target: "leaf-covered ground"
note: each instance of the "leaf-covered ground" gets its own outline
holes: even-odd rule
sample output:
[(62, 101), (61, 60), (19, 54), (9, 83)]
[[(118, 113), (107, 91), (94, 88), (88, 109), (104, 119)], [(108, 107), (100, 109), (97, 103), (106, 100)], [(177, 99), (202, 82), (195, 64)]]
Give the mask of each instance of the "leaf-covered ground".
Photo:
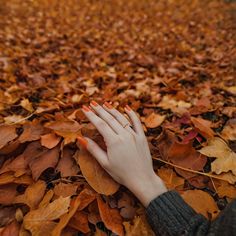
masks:
[(127, 103), (140, 115), (150, 146), (153, 157), (155, 170), (164, 181), (169, 189), (176, 189), (193, 208), (211, 220), (236, 196), (236, 83), (235, 30), (236, 8), (235, 3), (229, 1), (173, 0), (118, 0), (114, 1), (72, 0), (40, 0), (36, 1), (0, 0), (0, 199), (0, 235), (79, 235), (119, 235), (146, 236), (153, 235), (145, 220), (144, 209), (138, 201), (129, 191), (112, 180), (85, 150), (81, 150), (75, 139), (81, 134), (92, 138), (105, 148), (102, 138), (82, 114), (80, 107), (92, 100), (99, 102), (110, 101), (120, 112)]

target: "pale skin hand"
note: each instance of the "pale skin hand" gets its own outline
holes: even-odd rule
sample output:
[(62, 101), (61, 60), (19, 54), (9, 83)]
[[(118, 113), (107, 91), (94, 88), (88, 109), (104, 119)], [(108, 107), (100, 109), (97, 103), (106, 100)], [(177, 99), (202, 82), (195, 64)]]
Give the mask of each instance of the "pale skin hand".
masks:
[(167, 191), (167, 190), (163, 182), (155, 173), (153, 169), (152, 159), (147, 141), (140, 121), (135, 112), (130, 107), (126, 106), (125, 111), (129, 117), (132, 123), (132, 129), (130, 123), (126, 117), (108, 103), (106, 103), (101, 106), (94, 101), (90, 103), (92, 110), (85, 106), (82, 109), (85, 115), (93, 124), (98, 130), (103, 137), (107, 147), (107, 153), (102, 149), (91, 139), (79, 137), (78, 140), (96, 159), (100, 164), (116, 181), (125, 186), (132, 192), (133, 192), (145, 207), (149, 206), (150, 201), (156, 197)]

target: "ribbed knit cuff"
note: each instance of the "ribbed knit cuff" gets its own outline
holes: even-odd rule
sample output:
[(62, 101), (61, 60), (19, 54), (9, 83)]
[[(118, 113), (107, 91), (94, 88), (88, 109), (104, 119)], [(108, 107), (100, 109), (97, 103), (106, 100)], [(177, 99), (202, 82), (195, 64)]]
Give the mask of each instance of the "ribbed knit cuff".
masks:
[(190, 220), (198, 215), (182, 198), (176, 191), (168, 191), (151, 201), (146, 210), (147, 215), (147, 219), (154, 231), (160, 233), (160, 235), (186, 235), (186, 231), (190, 228), (192, 223)]

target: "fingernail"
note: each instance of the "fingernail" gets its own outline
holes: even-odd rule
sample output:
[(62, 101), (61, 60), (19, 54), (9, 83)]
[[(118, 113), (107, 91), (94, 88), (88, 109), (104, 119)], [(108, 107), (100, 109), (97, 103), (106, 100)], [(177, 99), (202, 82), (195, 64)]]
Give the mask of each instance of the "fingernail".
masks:
[(82, 147), (87, 148), (88, 141), (84, 138), (80, 136), (78, 137), (77, 138), (77, 139), (81, 145)]
[(125, 108), (129, 111), (131, 111), (131, 109), (128, 104), (127, 106), (126, 104)]
[(98, 103), (93, 100), (94, 101), (91, 101), (90, 105), (91, 104), (96, 107), (97, 105), (98, 107)]
[(83, 105), (82, 108), (85, 112), (87, 112), (91, 111), (87, 106)]
[(110, 103), (106, 102), (104, 104), (108, 109), (112, 109), (113, 107)]

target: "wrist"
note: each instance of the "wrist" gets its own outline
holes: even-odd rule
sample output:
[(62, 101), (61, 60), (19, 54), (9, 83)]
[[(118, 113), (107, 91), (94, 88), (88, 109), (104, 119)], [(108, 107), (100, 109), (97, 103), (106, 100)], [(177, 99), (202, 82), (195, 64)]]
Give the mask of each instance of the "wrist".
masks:
[(137, 179), (135, 184), (133, 184), (129, 187), (128, 187), (133, 193), (140, 201), (146, 208), (152, 200), (157, 197), (166, 192), (167, 192), (167, 189), (161, 178), (156, 175), (154, 171), (151, 174), (141, 178)]

